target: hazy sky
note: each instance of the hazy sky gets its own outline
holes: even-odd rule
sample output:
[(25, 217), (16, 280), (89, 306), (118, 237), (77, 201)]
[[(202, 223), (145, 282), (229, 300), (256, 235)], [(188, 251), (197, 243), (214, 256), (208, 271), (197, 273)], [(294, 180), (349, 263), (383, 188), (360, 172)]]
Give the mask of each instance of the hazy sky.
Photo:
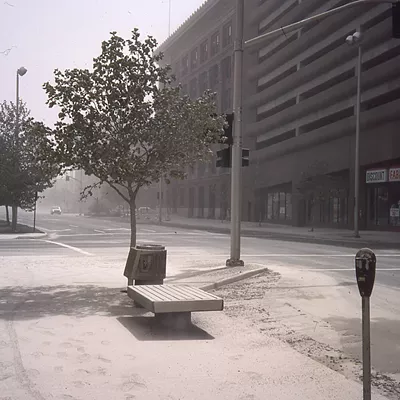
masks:
[[(142, 34), (154, 36), (159, 43), (166, 39), (168, 32), (168, 0), (0, 0), (0, 100), (15, 101), (16, 71), (22, 65), (29, 70), (20, 80), (20, 96), (27, 104), (33, 117), (52, 125), (56, 118), (56, 110), (50, 110), (45, 103), (46, 96), (41, 84), (52, 79), (54, 69), (81, 68), (91, 68), (93, 58), (99, 54), (101, 42), (109, 37), (109, 32), (114, 31), (125, 38), (129, 36), (133, 28), (138, 27)], [(171, 23), (172, 32), (196, 9), (202, 4), (205, 0), (172, 0)]]

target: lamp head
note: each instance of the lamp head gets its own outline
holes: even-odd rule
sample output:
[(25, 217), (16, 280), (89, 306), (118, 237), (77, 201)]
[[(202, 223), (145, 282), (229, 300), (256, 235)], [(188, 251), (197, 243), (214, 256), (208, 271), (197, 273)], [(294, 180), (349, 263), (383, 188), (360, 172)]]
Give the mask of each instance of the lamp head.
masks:
[(17, 71), (18, 75), (21, 76), (25, 75), (27, 71), (28, 70), (24, 67), (20, 67)]

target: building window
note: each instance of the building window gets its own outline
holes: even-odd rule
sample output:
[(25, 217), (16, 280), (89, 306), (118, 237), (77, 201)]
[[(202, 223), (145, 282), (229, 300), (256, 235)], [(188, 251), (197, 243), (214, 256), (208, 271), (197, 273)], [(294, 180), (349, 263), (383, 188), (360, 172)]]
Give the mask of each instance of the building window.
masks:
[(208, 58), (208, 40), (205, 40), (200, 46), (200, 63), (204, 63)]
[(175, 63), (173, 74), (175, 77), (177, 81), (179, 81), (180, 75), (179, 63)]
[(200, 218), (204, 218), (204, 213), (205, 197), (205, 193), (204, 186), (200, 186), (198, 192), (198, 217)]
[(189, 56), (187, 55), (185, 56), (184, 56), (181, 62), (182, 66), (182, 76), (185, 76), (189, 71)]
[(222, 72), (221, 70), (222, 78), (225, 80), (230, 79), (232, 75), (232, 67), (231, 56), (228, 56), (222, 60), (221, 66)]
[(218, 64), (214, 64), (216, 65), (212, 66), (209, 72), (210, 88), (211, 90), (215, 90), (219, 82), (219, 68)]
[(213, 34), (211, 38), (211, 56), (212, 56), (216, 55), (219, 51), (220, 47), (220, 34), (221, 33), (217, 32)]
[(233, 89), (229, 88), (225, 90), (224, 91), (222, 97), (222, 111), (225, 112), (232, 110), (232, 90)]
[(192, 99), (196, 99), (197, 97), (197, 79), (195, 78), (191, 80), (190, 85), (190, 98)]
[(214, 184), (209, 186), (209, 195), (208, 214), (208, 218), (214, 219), (215, 217), (216, 196), (216, 185)]
[(230, 44), (232, 43), (232, 23), (230, 22), (223, 27), (223, 47), (225, 47)]
[(180, 207), (183, 207), (185, 204), (185, 188), (180, 188), (180, 192), (179, 203)]
[(197, 68), (198, 58), (198, 50), (196, 47), (191, 53), (191, 70), (193, 70)]
[(199, 77), (199, 94), (202, 95), (208, 88), (208, 73), (209, 72), (205, 71), (201, 73)]
[(290, 192), (281, 191), (277, 192), (268, 193), (266, 200), (266, 206), (265, 208), (266, 212), (265, 216), (267, 220), (284, 221), (290, 221), (292, 218), (292, 196)]
[(187, 84), (183, 84), (181, 90), (182, 96), (186, 96), (188, 93), (188, 86)]

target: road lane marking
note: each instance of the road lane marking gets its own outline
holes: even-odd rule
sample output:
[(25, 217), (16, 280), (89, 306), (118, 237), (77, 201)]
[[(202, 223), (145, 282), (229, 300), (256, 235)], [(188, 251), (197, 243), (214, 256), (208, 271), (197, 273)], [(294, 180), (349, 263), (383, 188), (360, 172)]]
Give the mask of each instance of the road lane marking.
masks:
[(73, 228), (78, 228), (78, 226), (76, 225), (68, 225)]
[(128, 228), (122, 228), (118, 227), (120, 228), (109, 228), (103, 230), (105, 231), (129, 231), (132, 229)]
[[(349, 271), (354, 272), (355, 270), (355, 268), (301, 268), (298, 270), (305, 271)], [(400, 268), (381, 268), (377, 267), (376, 270), (377, 272), (382, 271), (400, 271)]]
[(94, 229), (94, 233), (95, 232), (102, 234), (105, 234), (105, 232), (101, 230)]
[(95, 255), (91, 253), (90, 253), (76, 247), (72, 246), (62, 243), (49, 240), (40, 240), (42, 241), (62, 247), (66, 248), (84, 255), (91, 256)]
[[(242, 257), (321, 257), (325, 258), (327, 257), (331, 258), (342, 257), (355, 257), (355, 254), (292, 254), (288, 253), (278, 254), (273, 253), (269, 254), (268, 253), (266, 254), (243, 254)], [(377, 258), (378, 257), (400, 257), (400, 253), (394, 254), (385, 254), (387, 253), (382, 254), (376, 253)]]
[(41, 228), (42, 227), (37, 227), (37, 229), (42, 230), (49, 233), (60, 232), (68, 232), (73, 230), (71, 229), (57, 229), (53, 230)]
[(156, 231), (154, 230), (141, 228), (140, 231), (143, 231), (151, 233), (156, 233)]

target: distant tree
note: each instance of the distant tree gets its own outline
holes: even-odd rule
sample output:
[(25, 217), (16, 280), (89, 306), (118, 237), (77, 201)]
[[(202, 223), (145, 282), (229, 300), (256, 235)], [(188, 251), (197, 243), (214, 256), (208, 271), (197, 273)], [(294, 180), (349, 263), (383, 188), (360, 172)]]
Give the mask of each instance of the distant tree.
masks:
[(17, 227), (17, 213), (18, 207), (29, 210), (34, 207), (37, 194), (51, 186), (59, 171), (51, 139), (52, 131), (42, 123), (29, 118), (29, 112), (25, 105), (22, 101), (19, 106), (19, 124), (18, 135), (16, 129), (16, 115), (15, 104), (3, 101), (0, 106), (0, 204), (6, 206), (7, 214), (9, 205), (12, 210), (12, 230), (15, 231)]
[(110, 40), (103, 42), (100, 56), (94, 59), (92, 70), (80, 69), (61, 71), (55, 69), (55, 84), (44, 83), (49, 107), (59, 106), (60, 112), (54, 135), (60, 162), (66, 167), (83, 169), (87, 175), (98, 177), (98, 183), (86, 188), (86, 193), (90, 193), (94, 186), (106, 183), (112, 188), (129, 204), (131, 219), (131, 246), (136, 246), (136, 200), (139, 190), (164, 176), (167, 181), (172, 178), (184, 178), (185, 167), (208, 157), (211, 145), (219, 139), (223, 133), (224, 118), (216, 114), (214, 95), (208, 92), (195, 101), (181, 96), (179, 87), (173, 87), (169, 66), (159, 66), (164, 55), (155, 53), (157, 45), (155, 38), (148, 37), (141, 42), (139, 32), (135, 28), (130, 39), (125, 40), (112, 31)]

